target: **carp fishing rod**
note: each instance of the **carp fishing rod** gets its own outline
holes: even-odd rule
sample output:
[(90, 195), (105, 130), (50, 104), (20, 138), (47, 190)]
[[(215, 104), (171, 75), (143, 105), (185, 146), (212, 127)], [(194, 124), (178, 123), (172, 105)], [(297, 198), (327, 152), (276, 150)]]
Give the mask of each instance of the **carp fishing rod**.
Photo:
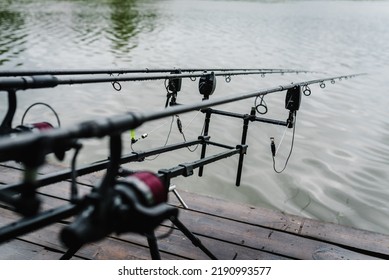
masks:
[(48, 130), (38, 134), (24, 134), (23, 137), (15, 137), (11, 139), (7, 137), (0, 138), (0, 162), (4, 161), (17, 159), (22, 160), (24, 157), (32, 152), (30, 148), (35, 146), (39, 149), (31, 149), (37, 152), (40, 148), (45, 153), (51, 153), (63, 149), (76, 139), (83, 138), (103, 137), (109, 135), (114, 132), (122, 132), (136, 128), (146, 122), (157, 120), (167, 117), (224, 104), (230, 103), (259, 96), (264, 96), (272, 93), (281, 92), (297, 86), (301, 86), (304, 94), (309, 95), (310, 93), (309, 85), (314, 84), (320, 84), (321, 89), (325, 87), (325, 82), (346, 79), (367, 74), (362, 73), (360, 74), (344, 75), (293, 83), (256, 91), (217, 98), (191, 104), (175, 106), (159, 110), (148, 112), (130, 112), (126, 114), (84, 122), (72, 128)]
[[(46, 154), (53, 152), (64, 151), (75, 147), (75, 142), (82, 138), (111, 136), (111, 156), (108, 162), (101, 162), (99, 168), (108, 169), (101, 186), (93, 191), (82, 204), (76, 203), (48, 211), (12, 224), (0, 229), (0, 240), (2, 241), (36, 229), (70, 216), (82, 212), (71, 225), (61, 233), (62, 240), (70, 248), (66, 256), (70, 256), (86, 243), (98, 240), (113, 232), (121, 233), (126, 232), (151, 232), (163, 220), (170, 219), (179, 229), (185, 233), (192, 242), (209, 256), (215, 258), (188, 229), (177, 220), (177, 213), (167, 206), (163, 198), (159, 204), (152, 204), (145, 207), (134, 193), (135, 188), (150, 189), (157, 188), (147, 183), (145, 178), (162, 178), (165, 187), (159, 187), (161, 193), (165, 193), (171, 178), (182, 175), (187, 176), (192, 175), (195, 168), (201, 168), (205, 165), (235, 154), (240, 154), (238, 173), (247, 147), (245, 139), (249, 122), (258, 120), (252, 110), (250, 114), (242, 115), (210, 109), (210, 107), (287, 90), (286, 109), (290, 110), (289, 119), (285, 122), (274, 123), (293, 128), (293, 119), (301, 101), (301, 93), (311, 95), (310, 84), (319, 84), (321, 88), (325, 88), (325, 82), (351, 78), (362, 74), (354, 74), (294, 83), (262, 90), (210, 100), (187, 105), (180, 105), (153, 112), (132, 113), (85, 122), (68, 129), (56, 129), (38, 133), (23, 133), (16, 137), (0, 139), (0, 161), (17, 160), (23, 163), (26, 169), (24, 185), (14, 189), (21, 192), (21, 197), (30, 203), (31, 193), (35, 192), (36, 178), (29, 173), (43, 164)], [(229, 149), (229, 151), (206, 157), (202, 154), (201, 159), (190, 163), (181, 164), (174, 168), (160, 170), (157, 175), (141, 175), (130, 171), (129, 183), (118, 182), (113, 179), (119, 173), (118, 166), (125, 160), (121, 155), (121, 140), (117, 136), (127, 130), (133, 129), (147, 122), (191, 111), (197, 110), (240, 118), (244, 119), (244, 129), (242, 133), (242, 143), (234, 148), (223, 144), (215, 144)], [(132, 159), (141, 159), (148, 155), (170, 151), (180, 147), (171, 145), (160, 150), (156, 149), (145, 153), (136, 153), (131, 155)], [(190, 142), (178, 145), (183, 147), (200, 143), (204, 146), (210, 144), (208, 135), (204, 133), (203, 138), (199, 138), (199, 142)], [(152, 235), (148, 238), (153, 258), (158, 258), (156, 242)], [(60, 179), (49, 176), (44, 184)], [(139, 223), (141, 219), (147, 221), (147, 226), (143, 227)], [(67, 176), (65, 171), (61, 176), (61, 180)], [(0, 201), (3, 195), (3, 188), (0, 192)], [(111, 205), (114, 200), (119, 204)], [(129, 224), (123, 223), (130, 220)]]
[[(224, 76), (227, 82), (231, 82), (231, 76), (244, 75), (255, 75), (262, 74), (260, 75), (280, 73), (285, 73), (287, 72), (267, 71), (249, 71), (227, 72), (220, 72), (220, 73), (212, 71), (211, 73), (193, 73), (181, 74), (176, 72), (171, 74), (149, 75), (123, 76), (95, 77), (77, 77), (63, 78), (52, 75), (44, 75), (28, 76), (12, 77), (0, 78), (0, 91), (17, 90), (23, 90), (41, 88), (53, 88), (62, 85), (88, 84), (103, 83), (114, 83), (119, 86), (114, 88), (119, 91), (122, 88), (116, 83), (127, 82), (161, 80), (179, 80), (185, 78), (193, 79), (200, 78), (205, 78), (211, 76)], [(297, 70), (289, 73), (301, 72)]]
[(231, 75), (239, 73), (243, 74), (246, 73), (260, 74), (275, 73), (316, 73), (308, 70), (291, 69), (273, 68), (183, 68), (161, 69), (152, 69), (148, 68), (140, 69), (133, 69), (121, 68), (119, 69), (66, 69), (44, 70), (24, 70), (0, 71), (0, 77), (25, 76), (48, 75), (53, 75), (57, 76), (62, 75), (90, 75), (107, 74), (111, 75), (115, 74), (119, 75), (128, 74), (151, 73), (183, 73), (187, 72), (191, 73), (198, 72), (225, 72), (225, 75), (231, 74)]
[[(305, 70), (283, 69), (237, 68), (225, 69), (221, 68), (201, 69), (150, 69), (146, 68), (144, 69), (134, 69), (70, 70), (26, 71), (23, 70), (15, 71), (6, 71), (0, 72), (0, 91), (8, 91), (8, 110), (0, 126), (0, 136), (16, 132), (28, 130), (52, 128), (53, 126), (49, 123), (37, 123), (18, 126), (16, 129), (12, 128), (12, 124), (16, 109), (17, 100), (16, 95), (16, 91), (37, 88), (51, 88), (60, 85), (65, 85), (99, 83), (103, 83), (110, 82), (116, 91), (121, 91), (122, 87), (121, 82), (157, 80), (165, 79), (165, 88), (167, 92), (167, 97), (165, 107), (169, 105), (177, 105), (177, 93), (181, 90), (182, 78), (190, 78), (193, 82), (199, 77), (199, 90), (203, 90), (207, 91), (207, 84), (213, 83), (213, 92), (216, 81), (216, 76), (224, 76), (227, 83), (231, 82), (231, 76), (244, 75), (261, 75), (263, 78), (267, 73), (272, 74), (279, 73), (283, 74), (288, 73), (292, 73), (309, 72)], [(110, 74), (110, 77), (87, 77), (61, 78), (61, 75), (82, 74), (100, 74), (98, 73)], [(114, 77), (113, 73), (121, 74), (126, 73), (154, 73), (154, 75), (145, 75)], [(57, 118), (59, 124), (59, 119), (54, 109), (47, 104), (40, 103), (51, 110)], [(19, 74), (30, 74), (30, 76), (8, 77)], [(203, 97), (207, 99), (209, 95)], [(35, 103), (31, 107), (38, 105)], [(171, 74), (163, 74), (167, 72)], [(220, 71), (216, 73), (214, 71)]]
[[(116, 91), (121, 91), (122, 87), (121, 82), (160, 80), (165, 80), (165, 88), (167, 91), (167, 98), (165, 106), (172, 105), (176, 105), (177, 93), (181, 90), (182, 78), (189, 78), (193, 81), (200, 77), (199, 88), (210, 82), (216, 82), (216, 76), (224, 76), (227, 83), (231, 82), (231, 76), (246, 75), (260, 75), (280, 73), (292, 73), (309, 72), (304, 70), (280, 69), (257, 69), (253, 68), (241, 69), (224, 69), (220, 68), (206, 69), (150, 69), (147, 68), (143, 69), (123, 69), (117, 70), (111, 69), (107, 70), (59, 70), (37, 71), (6, 71), (0, 72), (0, 91), (8, 91), (8, 110), (0, 126), (0, 136), (8, 134), (16, 131), (11, 127), (16, 110), (16, 91), (21, 90), (44, 88), (52, 88), (61, 85), (87, 84), (96, 83), (111, 83), (113, 87)], [(100, 74), (98, 73), (110, 74), (109, 77), (64, 77), (61, 75), (82, 74)], [(120, 76), (113, 76), (113, 73), (121, 74), (128, 73), (155, 73), (152, 75)], [(19, 130), (35, 129), (38, 124), (30, 124), (25, 126), (19, 126)], [(56, 111), (48, 105), (40, 103), (52, 110), (56, 116)], [(21, 74), (30, 76), (8, 77)], [(44, 123), (44, 127), (53, 126), (48, 123)], [(168, 75), (163, 73), (169, 72)], [(220, 71), (215, 73), (214, 71)]]

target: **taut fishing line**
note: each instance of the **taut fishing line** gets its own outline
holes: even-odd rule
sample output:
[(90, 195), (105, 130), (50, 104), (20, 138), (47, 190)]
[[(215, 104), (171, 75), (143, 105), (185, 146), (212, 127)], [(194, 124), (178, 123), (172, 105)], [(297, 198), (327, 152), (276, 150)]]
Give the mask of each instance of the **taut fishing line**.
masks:
[[(167, 147), (166, 146), (169, 140), (172, 130), (174, 119), (174, 115), (173, 117), (172, 115), (171, 120), (169, 131), (168, 133), (164, 144), (163, 147)], [(145, 160), (151, 161), (156, 159), (161, 155), (159, 154), (157, 155), (152, 158), (145, 158)]]
[[(187, 141), (184, 131), (185, 133), (186, 130), (191, 124), (201, 111), (199, 109), (198, 111), (195, 115), (189, 122), (185, 127), (186, 128), (183, 128), (181, 119), (180, 119), (179, 115), (176, 115), (177, 121), (177, 126), (180, 133), (183, 136), (184, 142), (188, 142)], [(190, 147), (185, 147), (191, 152), (195, 152), (199, 146), (201, 144), (197, 144), (192, 150)], [(205, 124), (203, 124), (202, 131), (201, 129), (200, 135), (202, 135), (205, 127)]]

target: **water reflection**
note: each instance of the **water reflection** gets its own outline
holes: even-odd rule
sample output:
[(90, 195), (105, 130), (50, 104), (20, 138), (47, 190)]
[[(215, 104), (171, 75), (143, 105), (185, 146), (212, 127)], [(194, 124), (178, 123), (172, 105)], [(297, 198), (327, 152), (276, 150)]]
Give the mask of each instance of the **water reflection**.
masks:
[[(156, 14), (152, 5), (148, 1), (128, 0), (118, 0), (98, 1), (84, 0), (78, 1), (74, 0), (62, 2), (47, 0), (34, 1), (30, 0), (0, 2), (0, 65), (6, 65), (13, 67), (20, 65), (30, 65), (34, 67), (42, 64), (42, 57), (46, 57), (51, 62), (49, 67), (58, 67), (65, 68), (71, 66), (75, 63), (79, 64), (90, 63), (91, 58), (96, 65), (102, 62), (107, 63), (108, 58), (127, 62), (130, 58), (130, 53), (139, 43), (139, 36), (150, 32), (154, 29)], [(24, 55), (20, 53), (27, 50)]]
[(10, 11), (4, 8), (5, 7), (0, 7), (0, 66), (7, 62), (12, 60), (12, 58), (20, 56), (25, 49), (25, 45), (27, 34), (24, 30), (25, 20), (19, 12)]
[(110, 21), (111, 26), (107, 30), (107, 37), (112, 41), (112, 51), (117, 57), (126, 58), (131, 50), (137, 46), (135, 38), (140, 32), (144, 32), (145, 27), (153, 29), (153, 22), (155, 15), (154, 13), (147, 13), (143, 16), (138, 7), (138, 1), (134, 0), (112, 0), (110, 3), (111, 12)]
[(111, 28), (107, 29), (108, 36), (112, 41), (113, 45), (113, 49), (126, 54), (129, 50), (135, 46), (135, 43), (131, 42), (131, 38), (139, 32), (137, 29), (137, 24), (138, 12), (135, 8), (136, 1), (130, 0), (131, 1), (115, 0), (110, 3), (112, 9), (111, 18)]

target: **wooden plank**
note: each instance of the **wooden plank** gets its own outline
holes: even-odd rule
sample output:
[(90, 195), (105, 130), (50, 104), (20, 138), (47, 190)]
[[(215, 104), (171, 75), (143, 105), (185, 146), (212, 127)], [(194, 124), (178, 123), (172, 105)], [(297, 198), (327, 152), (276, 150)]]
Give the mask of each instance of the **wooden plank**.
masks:
[(1, 174), (0, 178), (0, 182), (3, 184), (10, 184), (21, 181), (22, 176), (22, 172), (13, 168), (11, 168), (6, 164), (0, 164), (0, 174)]
[[(212, 252), (218, 259), (227, 260), (237, 259), (248, 260), (266, 259), (270, 260), (291, 259), (288, 257), (274, 254), (253, 248), (246, 247), (241, 244), (235, 244), (228, 242), (225, 240), (219, 240), (212, 237), (195, 235), (201, 240), (202, 244)], [(192, 243), (183, 233), (178, 230), (174, 230), (168, 237), (157, 241), (160, 251), (183, 256), (192, 259), (205, 260), (210, 258), (199, 248), (195, 247)], [(120, 236), (120, 239), (141, 243), (143, 237), (143, 242), (145, 242), (144, 237), (132, 234), (127, 234)], [(156, 231), (157, 236), (164, 232), (160, 229)]]
[[(183, 190), (178, 190), (180, 194), (192, 211), (204, 213), (212, 212), (212, 214), (218, 217), (222, 217), (237, 221), (255, 225), (260, 225), (264, 227), (286, 231), (294, 233), (298, 233), (303, 222), (303, 218), (298, 216), (288, 215), (279, 211), (231, 202), (226, 201), (216, 198), (198, 194), (194, 194)], [(170, 202), (176, 205), (181, 205), (172, 193), (169, 197)]]
[[(236, 248), (235, 251), (227, 255), (223, 251), (222, 257), (226, 259), (232, 259), (235, 254), (239, 254), (239, 257), (245, 255), (250, 256), (250, 259), (260, 258), (273, 259), (275, 258), (280, 259), (280, 256), (274, 256), (271, 254), (264, 252), (257, 252), (249, 254), (247, 248)], [(199, 259), (208, 258), (204, 255), (199, 254), (193, 255), (186, 255), (185, 250), (192, 245), (189, 240), (187, 244), (183, 243), (181, 247), (179, 245), (177, 237), (174, 243), (173, 242), (176, 252), (174, 253), (179, 254), (177, 250), (180, 247), (180, 251), (179, 249), (180, 254), (184, 254), (186, 258), (187, 257), (192, 258), (201, 258)], [(62, 196), (68, 189), (64, 189), (58, 186), (52, 185), (39, 190), (54, 196), (55, 195)], [(53, 207), (57, 207), (64, 204), (64, 201), (57, 200), (50, 198), (44, 198), (44, 209), (52, 208)], [(166, 244), (171, 243), (171, 240), (170, 240), (163, 244), (161, 249), (166, 249)], [(84, 192), (90, 188), (82, 187), (79, 189), (84, 189)], [(146, 246), (147, 244), (145, 243), (146, 239), (142, 237), (144, 242), (143, 245)], [(190, 250), (190, 252), (194, 252), (199, 249), (193, 249), (195, 250)], [(223, 246), (216, 246), (219, 248), (223, 248)], [(231, 248), (235, 246), (229, 246), (228, 248), (233, 249)], [(62, 186), (62, 182), (58, 184)], [(47, 246), (49, 244), (44, 244)], [(238, 251), (239, 253), (235, 252)]]
[(298, 233), (302, 235), (328, 241), (335, 244), (341, 244), (348, 247), (357, 248), (364, 251), (376, 252), (378, 257), (381, 253), (383, 258), (389, 258), (389, 236), (382, 234), (369, 231), (361, 230), (354, 228), (331, 223), (324, 223), (316, 220), (306, 219), (304, 222), (300, 232)]
[[(200, 227), (196, 228), (197, 233), (203, 234), (211, 238), (211, 234), (215, 231), (218, 233), (217, 238), (221, 240), (225, 239), (227, 235), (226, 232), (230, 233), (231, 229), (234, 229), (235, 236), (227, 240), (231, 244), (225, 248), (230, 249), (235, 246), (236, 247), (244, 244), (246, 237), (241, 235), (242, 231), (240, 230), (251, 226), (237, 221), (228, 220), (224, 221), (218, 221), (216, 217), (203, 215), (201, 223), (195, 219), (191, 219), (190, 215), (199, 216), (201, 214), (194, 212), (190, 213), (189, 211), (184, 211), (189, 220), (188, 224), (193, 225), (211, 225), (206, 228), (204, 227)], [(269, 245), (265, 248), (265, 246), (260, 247), (253, 244), (251, 244), (242, 248), (235, 248), (235, 252), (231, 252), (228, 256), (228, 252), (219, 252), (219, 258), (228, 259), (232, 259), (236, 254), (240, 257), (246, 254), (248, 258), (250, 256), (243, 251), (250, 251), (249, 246), (261, 251), (261, 254), (257, 253), (257, 255), (262, 255), (262, 260), (267, 254), (266, 258), (274, 258), (273, 253), (277, 254), (279, 258), (289, 257), (296, 258), (308, 258), (308, 255), (300, 255), (301, 251), (295, 247), (297, 252), (290, 255), (290, 251), (287, 255), (280, 248), (276, 249), (272, 249)], [(67, 195), (63, 195), (67, 192), (68, 188), (64, 189), (57, 185), (63, 185), (63, 181), (61, 183), (43, 188), (39, 191), (54, 196), (62, 197)], [(198, 258), (202, 259), (207, 256), (196, 254), (185, 255), (185, 243), (179, 248), (180, 243), (176, 239), (174, 242), (176, 249), (180, 249), (176, 253), (189, 258)], [(49, 208), (57, 207), (65, 203), (54, 199), (49, 199), (45, 198), (45, 205), (49, 205)], [(263, 236), (267, 236), (271, 234), (271, 231), (267, 229), (261, 229), (263, 233)], [(90, 189), (81, 185), (80, 189), (86, 192)], [(251, 254), (250, 259), (261, 257), (254, 255), (256, 254)], [(247, 232), (253, 231), (252, 227), (251, 229), (247, 229)], [(213, 241), (216, 243), (221, 243), (218, 241)], [(162, 246), (167, 245), (162, 242)], [(208, 241), (211, 245), (208, 245), (212, 247), (212, 243)], [(285, 245), (281, 244), (281, 248)], [(268, 243), (267, 239), (264, 240)], [(145, 246), (148, 244), (142, 244)], [(238, 225), (234, 224), (241, 223)]]
[[(211, 240), (214, 238), (205, 238), (209, 239), (208, 243), (210, 247), (214, 247), (215, 250), (218, 250), (218, 257), (224, 259), (232, 259), (236, 255), (240, 258), (244, 256), (247, 259), (285, 259), (286, 257), (279, 256), (266, 252), (259, 251), (249, 248), (240, 246), (240, 244), (228, 244), (228, 246), (223, 245), (221, 240)], [(191, 242), (179, 232), (178, 234), (173, 234), (167, 239), (159, 241), (160, 245), (160, 249), (164, 252), (174, 254), (185, 258), (198, 259), (207, 259), (207, 256), (197, 248), (194, 248)], [(54, 249), (65, 251), (64, 247), (60, 245), (58, 240), (51, 237), (58, 236), (58, 232), (49, 232), (45, 227), (45, 230), (40, 230), (38, 241), (35, 233), (29, 235), (23, 238), (31, 242), (35, 242)], [(9, 223), (18, 218), (16, 214), (10, 211), (4, 210), (2, 214), (1, 213), (2, 224)], [(127, 240), (130, 242), (134, 242), (145, 247), (147, 246), (146, 238), (138, 235), (132, 235), (131, 239)], [(46, 197), (44, 205), (50, 205), (51, 208), (62, 204), (63, 202), (50, 197)], [(90, 252), (86, 255), (82, 257), (100, 256), (106, 254), (102, 248), (100, 251)], [(157, 232), (160, 236), (163, 232)], [(227, 248), (227, 250), (221, 250), (221, 248)], [(111, 248), (114, 245), (110, 245)], [(7, 217), (8, 219), (4, 221)]]
[[(381, 257), (389, 257), (389, 235), (382, 234), (331, 223), (323, 222), (287, 214), (278, 211), (244, 205), (227, 203), (222, 200), (201, 195), (194, 195), (188, 192), (180, 191), (181, 195), (193, 211), (205, 213), (211, 209), (213, 214), (222, 217), (227, 217), (230, 219), (261, 226), (296, 234), (309, 238), (325, 241), (339, 245), (378, 253), (384, 255)], [(169, 196), (174, 204), (179, 205), (179, 202), (173, 196)]]
[[(15, 239), (1, 245), (0, 260), (51, 260), (60, 258), (62, 254), (58, 252), (53, 251), (36, 244), (30, 243), (19, 239)], [(73, 259), (81, 259), (76, 257)]]
[[(147, 239), (143, 236), (136, 234), (127, 234), (114, 238), (107, 238), (102, 241), (95, 243), (91, 243), (82, 247), (76, 255), (84, 258), (97, 259), (149, 259), (150, 255), (147, 246)], [(176, 230), (169, 237), (158, 241), (161, 254), (163, 259), (209, 259), (199, 248), (194, 247), (192, 243), (180, 231)], [(234, 257), (238, 259), (286, 259), (286, 257), (282, 257), (272, 254), (232, 244), (223, 245), (225, 242), (206, 237), (201, 239), (207, 246), (216, 251), (219, 259), (233, 259)], [(25, 235), (18, 238), (26, 241), (37, 244), (55, 251), (65, 252), (66, 248), (61, 243), (58, 238), (60, 231), (64, 225), (54, 224), (37, 231)], [(160, 228), (156, 234), (160, 235), (164, 232)], [(2, 210), (2, 223), (6, 216)], [(10, 212), (8, 216), (14, 215)], [(10, 222), (11, 219), (6, 221)]]
[[(144, 246), (139, 246), (139, 244), (135, 244), (112, 238), (106, 238), (100, 242), (90, 243), (82, 247), (76, 254), (76, 258), (80, 257), (90, 259), (149, 259), (150, 256), (148, 248)], [(41, 229), (19, 237), (17, 239), (46, 248), (48, 248), (59, 253), (58, 258), (68, 250), (59, 240), (59, 234), (64, 225), (56, 223)], [(8, 214), (6, 209), (0, 209), (0, 225), (8, 224), (13, 221), (14, 213), (9, 210)], [(182, 259), (182, 257), (170, 254), (162, 253), (163, 259)], [(2, 248), (8, 243), (0, 244), (0, 257), (2, 254)], [(28, 259), (28, 256), (22, 257), (19, 259)]]
[(190, 211), (181, 211), (180, 216), (183, 222), (189, 225), (194, 232), (204, 235), (210, 235), (214, 238), (230, 242), (232, 244), (243, 244), (248, 247), (257, 249), (280, 255), (282, 255), (297, 259), (312, 259), (319, 258), (316, 252), (327, 251), (331, 251), (334, 259), (375, 259), (373, 257), (346, 249), (324, 242), (307, 238), (279, 230), (270, 229), (259, 226), (236, 222), (231, 220), (218, 218), (201, 213)]
[[(214, 216), (196, 212), (188, 211), (181, 211), (180, 217), (186, 224), (191, 225), (190, 230), (203, 235), (203, 239), (207, 240), (208, 247), (216, 249), (221, 259), (231, 259), (235, 256), (246, 256), (246, 259), (274, 259), (278, 254), (278, 258), (312, 259), (326, 256), (325, 254), (317, 255), (317, 252), (332, 252), (332, 258), (341, 259), (371, 259), (371, 257), (321, 242), (313, 240), (307, 240), (302, 237), (279, 231), (273, 230), (231, 220), (218, 218)], [(182, 238), (172, 233), (169, 239), (160, 241), (162, 245), (161, 249), (171, 253), (171, 244), (174, 244), (174, 254), (181, 255), (186, 258), (204, 259), (206, 256), (194, 250), (189, 251), (190, 255), (186, 253), (186, 249), (191, 243), (186, 244), (182, 242)], [(50, 233), (44, 244), (57, 250), (64, 250), (63, 246), (56, 244), (60, 241), (51, 239), (54, 234), (58, 236), (58, 232), (54, 233)], [(133, 243), (135, 238), (137, 242), (147, 247), (146, 240), (143, 236), (143, 244), (139, 239), (133, 237), (132, 241)], [(228, 246), (221, 244), (221, 240), (228, 243)], [(52, 198), (46, 198), (47, 201), (57, 201)], [(220, 248), (228, 248), (228, 250), (220, 250)], [(10, 212), (11, 217), (16, 214)], [(7, 216), (3, 213), (2, 218)], [(253, 249), (259, 251), (254, 253)], [(98, 255), (96, 252), (91, 255)], [(50, 239), (53, 244), (49, 243)]]
[[(192, 209), (188, 211), (181, 211), (180, 217), (195, 232), (201, 235), (210, 248), (229, 247), (228, 251), (219, 253), (224, 259), (231, 259), (231, 254), (241, 256), (246, 255), (246, 259), (257, 258), (281, 258), (318, 259), (367, 259), (371, 258), (368, 251), (377, 252), (379, 257), (386, 257), (389, 253), (388, 245), (389, 237), (384, 235), (328, 223), (324, 223), (267, 209), (242, 205), (192, 193), (181, 191), (181, 194)], [(69, 182), (62, 182), (57, 184), (38, 189), (40, 193), (51, 196), (52, 198), (43, 196), (43, 208), (47, 209), (68, 203), (66, 201), (54, 198), (69, 198)], [(186, 258), (205, 258), (189, 248), (187, 244), (180, 242), (180, 233), (175, 232), (170, 239), (160, 241), (161, 250), (173, 254), (181, 255)], [(7, 174), (5, 181), (15, 181), (21, 173), (15, 169), (10, 170), (0, 165), (0, 172)], [(131, 240), (122, 237), (118, 240), (126, 242), (134, 242), (141, 246), (146, 246), (145, 237), (133, 236)], [(92, 185), (100, 179), (98, 174), (83, 176), (84, 182)], [(91, 192), (89, 187), (80, 186), (79, 190), (84, 194)], [(174, 204), (178, 203), (174, 196), (170, 194), (170, 202)], [(95, 251), (92, 255), (96, 256), (103, 255), (101, 250), (99, 254)], [(185, 251), (192, 251), (189, 255)]]

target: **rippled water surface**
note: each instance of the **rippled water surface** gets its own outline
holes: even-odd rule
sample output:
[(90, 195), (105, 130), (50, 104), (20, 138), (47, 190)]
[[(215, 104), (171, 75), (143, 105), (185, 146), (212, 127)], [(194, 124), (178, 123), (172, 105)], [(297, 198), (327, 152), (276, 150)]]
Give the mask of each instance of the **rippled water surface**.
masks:
[[(179, 0), (153, 1), (97, 0), (93, 1), (3, 0), (0, 4), (0, 70), (20, 69), (128, 68), (221, 67), (291, 68), (326, 72), (322, 74), (276, 75), (261, 77), (233, 77), (229, 84), (220, 78), (214, 95), (219, 96), (265, 88), (324, 76), (365, 72), (369, 75), (327, 84), (325, 89), (312, 85), (312, 95), (304, 98), (297, 118), (296, 135), (293, 153), (286, 171), (279, 175), (273, 171), (268, 138), (274, 136), (278, 144), (284, 132), (283, 128), (258, 123), (250, 124), (248, 143), (249, 147), (243, 171), (242, 187), (234, 187), (237, 158), (227, 159), (206, 167), (203, 180), (195, 176), (174, 180), (178, 187), (237, 201), (281, 210), (286, 212), (389, 234), (389, 117), (389, 83), (389, 1), (201, 1)], [(122, 92), (115, 92), (110, 84), (61, 86), (54, 89), (34, 90), (18, 92), (18, 109), (14, 122), (19, 124), (23, 111), (34, 102), (45, 101), (58, 111), (64, 127), (84, 120), (131, 111), (153, 110), (164, 107), (166, 92), (162, 81), (150, 82), (122, 83)], [(211, 123), (211, 138), (236, 146), (240, 140), (242, 122), (215, 116)], [(148, 124), (138, 129), (137, 134), (148, 132), (149, 137), (135, 144), (134, 150), (142, 150), (164, 144), (169, 130), (170, 119)], [(199, 158), (199, 150), (193, 153), (185, 150), (133, 165), (138, 168), (155, 170)], [(79, 162), (91, 162), (108, 156), (104, 139), (87, 141)], [(287, 113), (283, 108), (284, 94), (274, 94), (265, 98), (269, 108), (268, 118), (286, 119)], [(181, 116), (187, 138), (197, 137), (201, 131), (203, 116), (193, 113)], [(186, 103), (200, 100), (196, 83), (185, 79), (179, 102)], [(291, 131), (288, 131), (277, 155), (277, 167), (282, 167), (291, 145)], [(51, 112), (37, 106), (27, 117), (31, 121), (44, 118), (53, 122)], [(249, 113), (253, 99), (222, 107), (241, 113)], [(174, 126), (168, 143), (183, 140)], [(4, 116), (6, 109), (6, 94), (0, 95), (0, 114)]]

